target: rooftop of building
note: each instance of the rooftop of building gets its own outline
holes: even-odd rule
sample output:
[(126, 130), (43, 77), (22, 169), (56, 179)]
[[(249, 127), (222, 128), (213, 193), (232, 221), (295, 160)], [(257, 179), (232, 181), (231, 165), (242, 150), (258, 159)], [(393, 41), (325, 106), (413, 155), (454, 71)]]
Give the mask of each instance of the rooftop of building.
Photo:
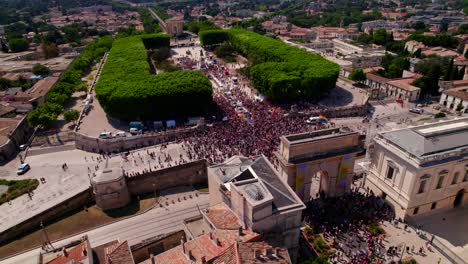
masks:
[(39, 97), (46, 95), (53, 86), (58, 80), (60, 78), (56, 77), (54, 77), (50, 76), (52, 77), (47, 77), (41, 80), (40, 80), (29, 89), (23, 92), (18, 92), (15, 97), (21, 97), (33, 99)]
[(220, 203), (211, 207), (207, 209), (205, 213), (209, 220), (214, 225), (216, 229), (227, 229), (238, 230), (241, 226), (238, 218), (234, 212), (224, 203)]
[(466, 86), (464, 86), (447, 89), (448, 90), (443, 91), (444, 94), (450, 95), (463, 100), (468, 100), (468, 85)]
[(169, 264), (202, 263), (202, 259), (208, 262), (213, 261), (217, 258), (224, 255), (225, 251), (229, 249), (238, 240), (245, 242), (258, 239), (259, 235), (250, 231), (252, 233), (256, 236), (251, 236), (247, 239), (243, 239), (242, 236), (239, 236), (238, 231), (230, 230), (216, 230), (200, 236), (192, 240), (185, 242), (180, 245), (158, 255), (153, 258), (154, 263), (150, 258), (141, 264), (159, 263)]
[(388, 81), (388, 84), (404, 90), (407, 91), (412, 92), (421, 90), (420, 89), (420, 88), (413, 85), (412, 84), (413, 81), (417, 78), (419, 78), (419, 76), (415, 76), (411, 78), (400, 79), (396, 80)]
[(78, 244), (73, 245), (64, 247), (60, 250), (55, 252), (46, 253), (41, 255), (42, 263), (49, 264), (55, 264), (82, 263), (84, 264), (89, 263), (89, 257), (93, 258), (92, 257), (92, 253), (90, 248), (88, 242), (87, 238), (83, 238)]
[[(260, 155), (249, 158), (241, 156), (233, 156), (225, 162), (221, 164), (208, 167), (217, 176), (224, 187), (229, 189), (232, 182), (245, 195), (249, 202), (255, 204), (271, 200), (274, 210), (278, 211), (287, 210), (302, 210), (306, 207), (290, 187), (282, 181), (277, 173), (265, 156)], [(250, 185), (254, 187), (248, 187)]]
[(127, 241), (121, 241), (123, 242), (118, 242), (111, 245), (110, 245), (104, 249), (105, 259), (105, 260), (104, 264), (134, 264), (134, 262), (132, 254), (129, 246)]
[(107, 168), (100, 170), (97, 171), (92, 179), (92, 182), (97, 184), (111, 182), (119, 180), (123, 177), (124, 177), (124, 174), (122, 169), (118, 167), (115, 167), (111, 168)]
[(382, 137), (392, 144), (405, 151), (418, 157), (424, 157), (435, 154), (438, 154), (468, 147), (468, 118), (461, 118), (458, 119), (419, 126), (390, 131), (381, 133)]
[(5, 144), (8, 140), (8, 136), (12, 133), (19, 124), (21, 121), (23, 117), (21, 116), (22, 117), (8, 118), (0, 118), (0, 145), (1, 145)]
[(339, 128), (330, 128), (328, 129), (324, 129), (315, 131), (289, 135), (281, 136), (281, 141), (286, 142), (290, 145), (294, 145), (303, 144), (319, 141), (330, 139), (346, 135), (356, 135), (359, 133), (347, 129)]
[(186, 242), (145, 261), (141, 264), (159, 263), (170, 264), (209, 263), (219, 264), (224, 263), (236, 264), (247, 263), (280, 263), (282, 264), (291, 263), (287, 249), (277, 244), (264, 241), (259, 241), (260, 237), (258, 234), (248, 240), (240, 238), (236, 235), (235, 231), (218, 230), (202, 235), (192, 240)]

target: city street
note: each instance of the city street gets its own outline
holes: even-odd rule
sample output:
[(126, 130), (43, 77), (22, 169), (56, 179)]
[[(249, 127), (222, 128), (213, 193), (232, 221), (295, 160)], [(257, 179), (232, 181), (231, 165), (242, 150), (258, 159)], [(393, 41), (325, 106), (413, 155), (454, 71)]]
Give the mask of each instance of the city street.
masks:
[[(87, 234), (92, 247), (98, 246), (116, 239), (124, 240), (128, 240), (130, 246), (143, 240), (183, 229), (183, 220), (200, 214), (199, 210), (207, 209), (209, 202), (209, 195), (205, 195), (193, 196), (193, 199), (182, 200), (164, 207), (157, 207), (145, 213), (108, 225), (61, 240), (53, 243), (54, 247), (58, 248), (72, 241), (77, 240), (82, 236)], [(2, 264), (36, 264), (40, 248), (35, 249), (1, 261)]]

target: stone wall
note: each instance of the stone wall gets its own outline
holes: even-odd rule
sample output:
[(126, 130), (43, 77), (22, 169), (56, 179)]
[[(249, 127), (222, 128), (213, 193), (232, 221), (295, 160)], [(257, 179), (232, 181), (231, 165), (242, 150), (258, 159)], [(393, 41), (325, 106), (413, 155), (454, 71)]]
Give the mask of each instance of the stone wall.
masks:
[(201, 185), (207, 185), (207, 171), (206, 167), (207, 165), (205, 160), (200, 160), (173, 167), (157, 170), (131, 177), (127, 177), (127, 185), (131, 195), (138, 195), (152, 193), (157, 191), (180, 186)]
[(132, 253), (135, 263), (140, 263), (150, 258), (150, 254), (156, 255), (166, 251), (177, 246), (181, 244), (181, 240), (186, 240), (185, 232), (181, 230), (170, 233), (144, 240), (137, 244), (131, 246)]
[(64, 201), (53, 207), (5, 231), (0, 234), (0, 241), (3, 243), (16, 239), (20, 236), (28, 233), (39, 228), (41, 220), (46, 226), (50, 222), (74, 210), (81, 209), (86, 205), (87, 205), (93, 202), (92, 193), (90, 189), (86, 189), (86, 190), (65, 201)]
[[(26, 116), (25, 116), (20, 120), (18, 120), (18, 123), (13, 131), (10, 132), (4, 144), (0, 146), (0, 163), (3, 163), (11, 159), (15, 155), (19, 152), (19, 146), (26, 143), (31, 135), (33, 134), (34, 130), (30, 125), (29, 127)], [(17, 120), (15, 119), (6, 118), (6, 120)]]
[(163, 143), (173, 141), (179, 136), (184, 134), (191, 133), (195, 130), (204, 128), (200, 126), (195, 126), (197, 127), (186, 128), (155, 133), (148, 133), (135, 136), (118, 138), (108, 139), (102, 139), (88, 136), (78, 133), (75, 134), (75, 144), (76, 148), (85, 151), (99, 153), (117, 153)]
[(366, 99), (366, 103), (361, 105), (350, 106), (334, 108), (319, 110), (308, 112), (302, 112), (298, 113), (298, 114), (310, 116), (317, 116), (321, 114), (322, 114), (329, 118), (347, 117), (356, 116), (362, 116), (366, 115), (368, 106)]

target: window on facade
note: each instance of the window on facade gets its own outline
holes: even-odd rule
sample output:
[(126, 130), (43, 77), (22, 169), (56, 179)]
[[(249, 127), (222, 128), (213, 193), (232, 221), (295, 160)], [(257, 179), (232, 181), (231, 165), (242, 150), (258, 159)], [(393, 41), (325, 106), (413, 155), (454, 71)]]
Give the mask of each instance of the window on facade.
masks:
[(420, 183), (419, 190), (418, 188), (418, 193), (423, 193), (425, 190), (426, 180), (422, 180)]
[(416, 215), (418, 213), (419, 209), (419, 207), (415, 207), (417, 208), (414, 208), (413, 215)]
[(455, 172), (453, 177), (452, 180), (451, 185), (452, 183), (452, 185), (457, 183), (458, 182), (459, 172)]
[(435, 209), (437, 204), (437, 202), (433, 202), (431, 206), (431, 210)]
[(464, 182), (468, 181), (468, 170), (466, 170), (465, 173), (463, 180), (463, 182)]
[(394, 173), (395, 169), (393, 167), (389, 166), (387, 172), (386, 178), (391, 179), (393, 178)]
[(442, 187), (445, 176), (440, 176), (437, 183), (436, 189), (440, 189)]

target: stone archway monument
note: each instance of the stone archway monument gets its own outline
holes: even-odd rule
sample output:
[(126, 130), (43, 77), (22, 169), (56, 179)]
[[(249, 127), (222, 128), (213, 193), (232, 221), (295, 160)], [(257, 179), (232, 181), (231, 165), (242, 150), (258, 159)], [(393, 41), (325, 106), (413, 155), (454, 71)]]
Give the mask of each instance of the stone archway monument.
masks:
[(359, 143), (359, 134), (347, 128), (332, 128), (311, 132), (282, 136), (279, 150), (274, 153), (279, 161), (278, 168), (281, 176), (304, 202), (316, 197), (319, 192), (328, 196), (335, 196), (343, 193), (349, 191), (352, 183), (355, 158), (357, 154), (363, 150)]

